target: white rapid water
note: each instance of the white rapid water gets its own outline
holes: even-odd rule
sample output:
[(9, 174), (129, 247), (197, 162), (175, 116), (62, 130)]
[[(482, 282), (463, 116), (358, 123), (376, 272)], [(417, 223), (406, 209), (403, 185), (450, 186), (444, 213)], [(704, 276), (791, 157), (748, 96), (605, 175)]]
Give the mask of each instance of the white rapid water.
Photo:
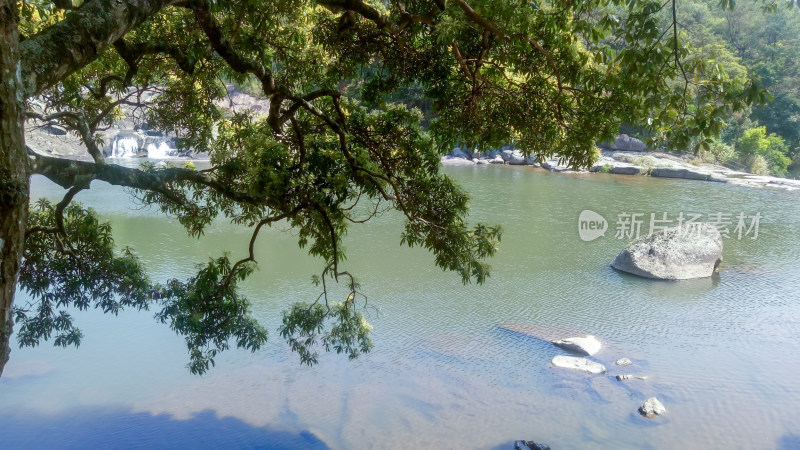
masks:
[(157, 145), (153, 144), (148, 144), (147, 146), (148, 158), (155, 159), (163, 159), (170, 158), (174, 150), (170, 148), (166, 142), (162, 142)]
[(138, 140), (131, 138), (122, 138), (114, 141), (112, 149), (112, 157), (125, 158), (136, 157), (139, 149)]

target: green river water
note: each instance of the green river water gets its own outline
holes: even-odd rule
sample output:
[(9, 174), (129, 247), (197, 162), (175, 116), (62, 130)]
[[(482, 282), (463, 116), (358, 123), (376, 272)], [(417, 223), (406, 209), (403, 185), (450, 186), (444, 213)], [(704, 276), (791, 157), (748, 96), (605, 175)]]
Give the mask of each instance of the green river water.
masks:
[[(316, 367), (301, 366), (277, 333), (281, 312), (293, 301), (314, 299), (320, 291), (309, 280), (323, 265), (297, 248), (295, 235), (279, 225), (260, 234), (256, 255), (260, 268), (243, 287), (259, 320), (272, 332), (269, 344), (258, 352), (229, 351), (218, 358), (216, 367), (202, 377), (189, 375), (183, 339), (153, 320), (153, 312), (124, 311), (116, 319), (94, 311), (75, 314), (85, 337), (80, 349), (53, 349), (49, 343), (35, 349), (15, 349), (0, 384), (0, 448), (510, 448), (514, 439), (534, 440), (559, 448), (800, 448), (800, 194), (703, 182), (601, 174), (563, 175), (528, 167), (445, 167), (472, 195), (470, 220), (501, 224), (505, 231), (490, 280), (484, 286), (462, 285), (457, 274), (439, 271), (426, 251), (400, 247), (400, 216), (389, 213), (366, 225), (354, 226), (345, 241), (348, 257), (345, 268), (358, 276), (369, 299), (367, 314), (373, 329), (374, 351), (352, 362), (338, 355), (323, 355)], [(651, 215), (730, 214), (730, 237), (724, 240), (724, 262), (718, 277), (684, 282), (657, 282), (621, 274), (607, 266), (629, 240), (615, 238), (618, 218), (623, 213), (643, 213), (642, 235), (647, 233)], [(215, 222), (200, 241), (188, 237), (176, 221), (136, 207), (123, 190), (98, 183), (76, 197), (112, 222), (117, 243), (134, 247), (155, 280), (191, 276), (195, 265), (228, 249), (233, 260), (245, 255), (250, 230)], [(606, 375), (588, 376), (551, 367), (550, 359), (565, 352), (547, 343), (498, 327), (507, 322), (566, 328), (598, 336), (608, 347), (596, 357), (609, 368)], [(609, 220), (609, 232), (586, 243), (578, 235), (578, 215), (588, 208)], [(636, 409), (652, 395), (663, 401), (668, 414), (651, 420), (640, 417)], [(739, 239), (735, 230), (740, 212), (748, 218), (760, 213), (759, 230)], [(63, 191), (42, 178), (33, 179), (34, 196), (59, 199)], [(613, 376), (622, 373), (647, 375), (649, 379), (618, 382)], [(612, 362), (623, 355), (636, 363), (624, 370)]]

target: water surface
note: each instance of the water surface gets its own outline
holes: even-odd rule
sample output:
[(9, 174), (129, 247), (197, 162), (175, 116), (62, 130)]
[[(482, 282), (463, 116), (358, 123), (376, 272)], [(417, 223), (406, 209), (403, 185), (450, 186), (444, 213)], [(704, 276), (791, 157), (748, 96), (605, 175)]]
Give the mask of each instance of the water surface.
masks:
[[(346, 238), (347, 269), (357, 275), (367, 296), (375, 350), (355, 361), (323, 354), (317, 367), (303, 367), (275, 332), (283, 310), (293, 301), (315, 299), (319, 292), (309, 280), (323, 265), (297, 248), (295, 234), (278, 225), (261, 233), (256, 254), (260, 268), (243, 287), (258, 318), (271, 332), (271, 342), (257, 353), (228, 351), (205, 377), (189, 375), (183, 339), (152, 319), (152, 312), (125, 311), (115, 318), (93, 311), (75, 314), (85, 337), (80, 349), (15, 349), (0, 384), (0, 434), (3, 448), (80, 447), (455, 448), (500, 448), (515, 439), (530, 439), (559, 448), (795, 448), (800, 442), (800, 386), (795, 378), (800, 366), (800, 241), (800, 194), (712, 183), (599, 174), (560, 175), (526, 167), (449, 167), (445, 170), (472, 194), (472, 220), (501, 224), (505, 231), (490, 280), (484, 286), (462, 286), (458, 275), (439, 271), (426, 251), (399, 247), (401, 218), (390, 213), (367, 225), (354, 227)], [(643, 213), (645, 233), (651, 213), (683, 214), (723, 213), (735, 215), (761, 213), (758, 238), (732, 236), (725, 240), (723, 271), (714, 278), (684, 282), (655, 282), (618, 273), (607, 265), (628, 241), (615, 239), (616, 218), (622, 213)], [(176, 221), (136, 207), (123, 190), (98, 183), (76, 197), (112, 221), (117, 243), (135, 248), (156, 280), (193, 275), (194, 265), (229, 250), (233, 259), (244, 256), (251, 231), (217, 222), (200, 241), (188, 237)], [(607, 375), (590, 377), (552, 368), (548, 362), (561, 351), (548, 344), (497, 327), (508, 322), (556, 326), (598, 335), (610, 348), (596, 356), (610, 369)], [(603, 238), (584, 243), (578, 236), (578, 214), (587, 208), (602, 214), (612, 227)], [(638, 416), (635, 409), (653, 395), (665, 404), (669, 414), (651, 421)], [(61, 189), (37, 177), (33, 195), (60, 199)], [(629, 372), (649, 376), (647, 381), (617, 382), (612, 375)], [(619, 356), (628, 356), (636, 365), (622, 370), (612, 363)]]

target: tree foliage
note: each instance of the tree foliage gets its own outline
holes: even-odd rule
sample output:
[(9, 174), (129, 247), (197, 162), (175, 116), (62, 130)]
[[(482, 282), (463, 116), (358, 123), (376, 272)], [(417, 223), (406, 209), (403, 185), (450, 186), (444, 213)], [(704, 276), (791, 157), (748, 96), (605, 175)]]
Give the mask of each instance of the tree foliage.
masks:
[[(17, 3), (19, 15), (21, 96), (28, 99), (30, 123), (59, 123), (81, 138), (91, 160), (67, 161), (31, 151), (31, 172), (45, 175), (69, 191), (57, 206), (42, 202), (29, 218), (21, 285), (33, 295), (39, 306), (16, 308), (22, 344), (34, 344), (57, 333), (57, 343), (77, 343), (80, 336), (64, 309), (95, 306), (114, 313), (124, 306), (147, 308), (159, 304), (158, 319), (186, 338), (192, 372), (203, 373), (229, 342), (256, 351), (268, 336), (249, 315), (248, 302), (236, 292), (256, 264), (254, 250), (261, 229), (281, 220), (297, 231), (298, 245), (321, 260), (319, 299), (289, 306), (279, 332), (305, 363), (315, 363), (320, 348), (354, 357), (372, 348), (357, 282), (347, 270), (342, 241), (350, 228), (391, 207), (405, 216), (402, 243), (430, 250), (438, 267), (458, 273), (463, 282), (484, 282), (490, 273), (486, 260), (496, 252), (500, 227), (467, 222), (469, 197), (439, 169), (439, 157), (458, 143), (483, 150), (513, 142), (527, 154), (560, 157), (575, 167), (589, 166), (596, 157), (595, 141), (611, 139), (623, 122), (641, 128), (655, 141), (678, 147), (712, 145), (731, 113), (768, 97), (755, 79), (729, 75), (712, 55), (688, 42), (677, 21), (675, 3), (646, 0), (594, 0), (535, 2), (512, 0), (389, 1), (365, 0), (163, 0), (116, 0), (66, 1), (26, 0)], [(115, 251), (109, 228), (89, 210), (69, 203), (77, 190), (89, 188), (94, 179), (130, 188), (139, 200), (177, 218), (190, 234), (199, 238), (211, 220), (222, 219), (254, 229), (246, 257), (231, 262), (226, 254), (199, 267), (196, 277), (151, 284), (132, 251)], [(209, 169), (145, 166), (131, 170), (106, 161), (100, 149), (104, 128), (122, 115), (125, 106), (153, 127), (178, 133), (182, 148), (209, 153)], [(264, 113), (226, 111), (218, 106), (227, 94), (223, 79), (256, 88), (271, 102)], [(328, 299), (328, 284), (342, 281), (349, 286), (346, 299)], [(414, 95), (418, 102), (399, 101)]]

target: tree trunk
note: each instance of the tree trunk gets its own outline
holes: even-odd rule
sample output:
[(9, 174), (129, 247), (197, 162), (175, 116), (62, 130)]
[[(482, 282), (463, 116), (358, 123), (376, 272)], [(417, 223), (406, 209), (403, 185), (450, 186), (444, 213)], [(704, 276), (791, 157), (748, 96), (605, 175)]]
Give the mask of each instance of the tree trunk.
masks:
[(23, 129), (24, 99), (19, 69), (20, 54), (19, 49), (17, 5), (15, 0), (0, 0), (0, 376), (11, 352), (9, 343), (13, 326), (12, 308), (23, 249), (29, 197), (29, 164), (25, 149)]

